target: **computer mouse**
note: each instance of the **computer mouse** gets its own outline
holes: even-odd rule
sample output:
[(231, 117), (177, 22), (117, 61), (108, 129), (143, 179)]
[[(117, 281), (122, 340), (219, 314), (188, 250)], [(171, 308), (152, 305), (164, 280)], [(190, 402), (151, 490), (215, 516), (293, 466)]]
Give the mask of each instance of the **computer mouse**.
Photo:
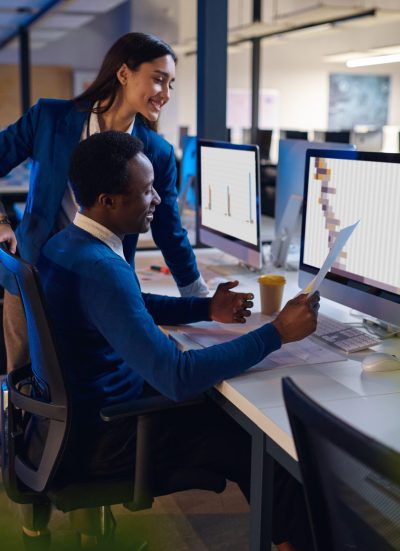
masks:
[(386, 353), (374, 353), (365, 357), (362, 362), (362, 368), (364, 372), (380, 372), (400, 370), (400, 359), (393, 355)]
[(222, 283), (226, 283), (228, 280), (226, 278), (222, 277), (213, 277), (207, 280), (207, 286), (208, 286), (210, 290), (216, 290), (219, 284)]

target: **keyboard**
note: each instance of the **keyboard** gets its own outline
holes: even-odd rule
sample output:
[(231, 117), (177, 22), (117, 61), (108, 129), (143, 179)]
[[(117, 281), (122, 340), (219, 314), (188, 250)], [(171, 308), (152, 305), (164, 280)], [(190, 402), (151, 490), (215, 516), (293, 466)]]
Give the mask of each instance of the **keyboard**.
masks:
[(319, 314), (318, 319), (317, 328), (314, 335), (325, 342), (338, 348), (345, 352), (350, 353), (365, 349), (380, 343), (380, 339), (361, 330), (348, 325), (348, 324), (340, 322)]

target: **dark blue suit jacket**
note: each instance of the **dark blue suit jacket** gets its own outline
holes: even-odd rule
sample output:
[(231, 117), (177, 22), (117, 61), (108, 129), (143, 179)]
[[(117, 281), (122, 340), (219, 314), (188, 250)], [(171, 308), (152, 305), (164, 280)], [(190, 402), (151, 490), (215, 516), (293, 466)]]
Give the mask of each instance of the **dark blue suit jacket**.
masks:
[[(0, 176), (4, 176), (13, 168), (28, 158), (32, 160), (29, 191), (24, 216), (17, 230), (18, 247), (21, 257), (35, 264), (43, 246), (52, 234), (59, 214), (61, 202), (68, 183), (68, 170), (71, 153), (80, 140), (83, 126), (87, 117), (87, 111), (78, 111), (73, 101), (67, 100), (42, 99), (16, 122), (8, 127), (0, 133)], [(132, 134), (140, 139), (144, 145), (144, 152), (153, 164), (155, 176), (154, 185), (163, 202), (157, 207), (152, 226), (153, 239), (161, 251), (178, 285), (183, 286), (188, 285), (199, 277), (194, 255), (187, 237), (187, 232), (182, 227), (176, 200), (176, 165), (172, 146), (156, 133), (146, 127), (140, 115), (137, 115)], [(137, 235), (127, 236), (124, 245), (127, 259), (132, 262), (137, 241)], [(12, 291), (13, 287), (1, 273), (2, 283)]]

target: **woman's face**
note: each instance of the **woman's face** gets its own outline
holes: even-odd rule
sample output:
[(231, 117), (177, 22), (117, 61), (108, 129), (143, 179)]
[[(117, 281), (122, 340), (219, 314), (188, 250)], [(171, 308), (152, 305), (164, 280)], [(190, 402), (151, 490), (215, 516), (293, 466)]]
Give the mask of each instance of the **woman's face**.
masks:
[(170, 55), (166, 55), (149, 62), (142, 63), (136, 71), (131, 70), (124, 64), (119, 70), (117, 75), (121, 85), (123, 103), (125, 107), (131, 110), (133, 114), (139, 113), (151, 121), (157, 121), (162, 107), (169, 101), (172, 84), (175, 79), (175, 63), (173, 59)]

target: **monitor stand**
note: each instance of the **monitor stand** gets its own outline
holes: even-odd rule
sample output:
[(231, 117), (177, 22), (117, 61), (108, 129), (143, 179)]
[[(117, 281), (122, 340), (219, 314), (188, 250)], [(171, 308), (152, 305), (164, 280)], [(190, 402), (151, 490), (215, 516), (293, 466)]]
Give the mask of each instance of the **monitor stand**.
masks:
[(362, 325), (373, 334), (377, 336), (378, 338), (383, 339), (389, 338), (397, 336), (400, 332), (400, 327), (386, 322), (377, 318), (369, 318), (363, 317), (362, 321)]
[(291, 243), (300, 219), (300, 215), (303, 201), (302, 197), (292, 193), (287, 204), (275, 238), (271, 244), (270, 257), (272, 264), (276, 267), (286, 268), (289, 249)]

